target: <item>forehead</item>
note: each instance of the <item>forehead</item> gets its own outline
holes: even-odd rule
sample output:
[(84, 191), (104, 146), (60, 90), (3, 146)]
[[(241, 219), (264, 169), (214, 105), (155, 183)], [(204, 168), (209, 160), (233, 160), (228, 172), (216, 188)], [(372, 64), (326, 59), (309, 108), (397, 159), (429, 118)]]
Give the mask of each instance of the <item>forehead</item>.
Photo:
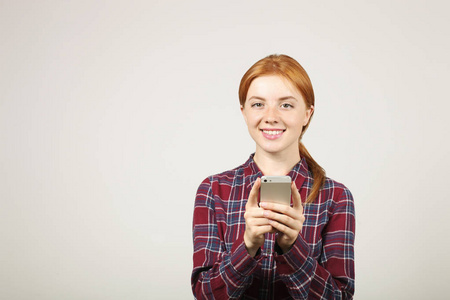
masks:
[(268, 97), (272, 96), (277, 97), (283, 97), (292, 96), (296, 98), (300, 97), (300, 99), (302, 98), (301, 94), (295, 86), (287, 79), (279, 75), (269, 75), (265, 76), (261, 76), (254, 79), (250, 85), (249, 89), (247, 93), (247, 98), (254, 96), (264, 96)]

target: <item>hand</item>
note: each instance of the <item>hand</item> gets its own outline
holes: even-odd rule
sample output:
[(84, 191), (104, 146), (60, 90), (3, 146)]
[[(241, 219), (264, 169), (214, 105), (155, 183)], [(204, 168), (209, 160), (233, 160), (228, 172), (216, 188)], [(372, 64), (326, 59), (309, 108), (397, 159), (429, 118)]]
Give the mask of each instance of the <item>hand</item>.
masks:
[(301, 198), (294, 181), (291, 185), (291, 190), (293, 202), (293, 207), (282, 204), (265, 202), (261, 202), (260, 205), (264, 210), (263, 216), (268, 219), (271, 226), (278, 231), (277, 239), (277, 243), (284, 253), (288, 252), (296, 240), (302, 228), (305, 218), (303, 214), (303, 207), (301, 202)]
[(254, 257), (259, 248), (264, 244), (265, 238), (265, 233), (273, 231), (273, 227), (269, 224), (269, 220), (263, 216), (264, 210), (258, 206), (258, 199), (261, 182), (259, 177), (255, 182), (250, 192), (248, 200), (246, 206), (246, 210), (244, 215), (245, 221), (245, 225), (244, 241), (246, 248), (250, 256)]

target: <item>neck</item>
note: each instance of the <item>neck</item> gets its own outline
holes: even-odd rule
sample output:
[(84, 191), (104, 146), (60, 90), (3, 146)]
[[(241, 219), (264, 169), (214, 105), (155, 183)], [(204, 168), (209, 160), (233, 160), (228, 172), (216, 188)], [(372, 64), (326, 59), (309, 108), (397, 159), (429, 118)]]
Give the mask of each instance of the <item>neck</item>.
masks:
[(254, 156), (254, 160), (257, 165), (264, 175), (271, 176), (283, 176), (288, 174), (292, 169), (300, 160), (300, 155), (299, 151), (291, 155), (273, 154), (260, 151), (256, 151)]

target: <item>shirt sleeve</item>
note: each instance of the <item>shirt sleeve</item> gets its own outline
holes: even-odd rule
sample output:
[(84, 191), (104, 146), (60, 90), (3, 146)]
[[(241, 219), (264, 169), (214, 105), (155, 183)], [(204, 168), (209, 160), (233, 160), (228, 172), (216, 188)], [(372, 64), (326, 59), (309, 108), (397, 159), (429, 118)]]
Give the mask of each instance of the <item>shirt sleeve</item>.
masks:
[(291, 296), (295, 299), (352, 299), (355, 287), (354, 256), (355, 216), (353, 197), (348, 189), (344, 188), (338, 200), (335, 204), (330, 218), (322, 233), (322, 245), (323, 251), (318, 261), (310, 256), (310, 248), (300, 233), (291, 250), (283, 255), (276, 255), (277, 271), (286, 285)]
[(233, 244), (232, 248), (227, 251), (222, 234), (217, 223), (215, 208), (215, 200), (220, 201), (220, 199), (216, 199), (212, 191), (212, 187), (209, 179), (205, 179), (200, 186), (197, 192), (194, 209), (193, 224), (193, 242), (194, 246), (193, 261), (193, 270), (191, 278), (192, 289), (196, 299), (239, 299), (252, 282), (252, 274), (258, 263), (258, 257), (252, 258), (247, 251), (242, 237), (238, 238)]

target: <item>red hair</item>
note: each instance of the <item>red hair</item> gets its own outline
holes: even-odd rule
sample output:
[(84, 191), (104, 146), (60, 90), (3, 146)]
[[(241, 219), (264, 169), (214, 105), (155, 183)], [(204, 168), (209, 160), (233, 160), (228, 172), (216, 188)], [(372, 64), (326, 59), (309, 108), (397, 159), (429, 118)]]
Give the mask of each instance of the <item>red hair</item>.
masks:
[[(301, 65), (294, 59), (286, 55), (280, 55), (274, 54), (266, 57), (255, 63), (244, 75), (241, 80), (239, 88), (239, 99), (241, 106), (245, 105), (248, 90), (253, 80), (258, 77), (270, 75), (279, 75), (286, 79), (297, 88), (303, 97), (307, 108), (314, 106), (315, 102), (313, 87), (308, 75)], [(305, 158), (308, 165), (309, 169), (313, 175), (314, 180), (312, 189), (308, 196), (306, 203), (312, 203), (317, 197), (325, 181), (325, 171), (311, 156), (301, 141), (302, 136), (308, 127), (312, 117), (312, 115), (308, 122), (303, 128), (299, 140), (299, 148), (300, 156)]]

